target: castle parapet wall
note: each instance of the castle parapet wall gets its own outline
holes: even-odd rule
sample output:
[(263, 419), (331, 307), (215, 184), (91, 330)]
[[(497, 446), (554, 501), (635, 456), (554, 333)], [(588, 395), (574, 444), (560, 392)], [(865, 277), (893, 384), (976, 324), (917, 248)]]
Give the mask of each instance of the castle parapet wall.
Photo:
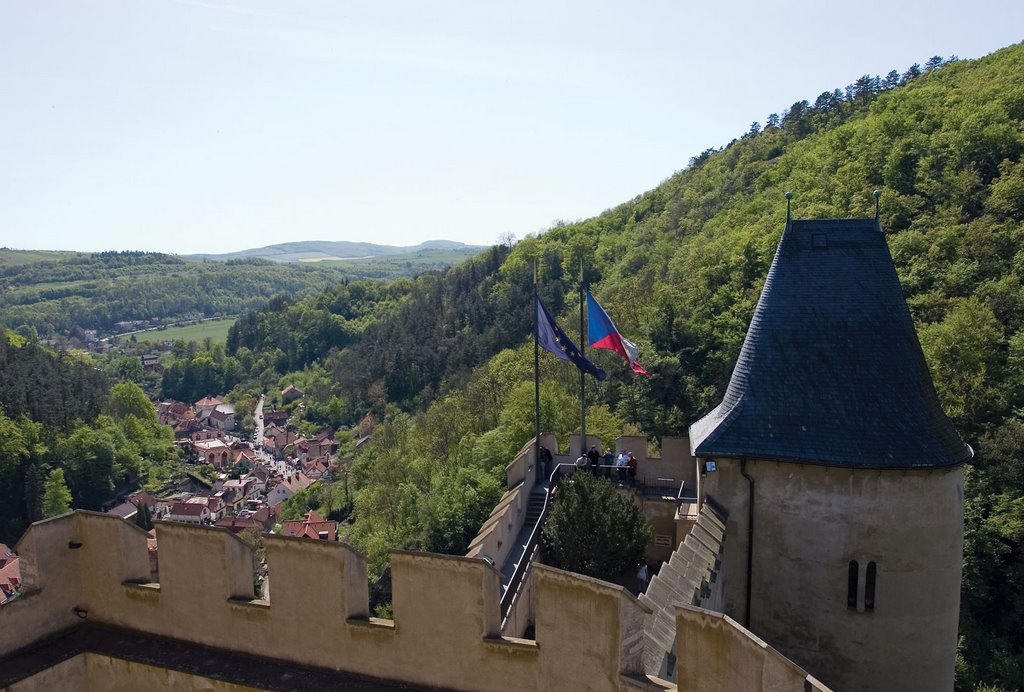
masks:
[(747, 692), (829, 692), (828, 688), (766, 643), (725, 615), (689, 605), (679, 605), (676, 610), (677, 648), (682, 652), (678, 660), (678, 689), (690, 692), (733, 692), (739, 690)]
[(645, 608), (621, 587), (537, 565), (534, 584), (538, 609), (534, 641), (500, 636), (500, 572), (483, 560), (401, 551), (392, 552), (393, 620), (370, 618), (365, 559), (348, 545), (277, 536), (264, 536), (270, 591), (269, 600), (254, 599), (252, 548), (226, 530), (160, 522), (155, 525), (160, 555), (160, 583), (150, 583), (145, 532), (116, 517), (83, 511), (34, 524), (16, 547), (26, 563), (27, 594), (0, 609), (0, 657), (84, 620), (234, 651), (370, 676), (454, 689), (573, 689), (584, 679), (592, 690), (655, 689), (642, 673), (642, 633)]

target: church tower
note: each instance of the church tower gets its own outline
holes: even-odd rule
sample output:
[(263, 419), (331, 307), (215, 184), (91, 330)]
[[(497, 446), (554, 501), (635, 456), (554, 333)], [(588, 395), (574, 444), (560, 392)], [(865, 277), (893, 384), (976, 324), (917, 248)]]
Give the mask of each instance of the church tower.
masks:
[(839, 690), (951, 690), (953, 685), (963, 544), (963, 465), (973, 454), (942, 411), (878, 219), (788, 220), (723, 401), (690, 428), (691, 447), (700, 469), (699, 493), (728, 510), (724, 569), (726, 612), (829, 686)]

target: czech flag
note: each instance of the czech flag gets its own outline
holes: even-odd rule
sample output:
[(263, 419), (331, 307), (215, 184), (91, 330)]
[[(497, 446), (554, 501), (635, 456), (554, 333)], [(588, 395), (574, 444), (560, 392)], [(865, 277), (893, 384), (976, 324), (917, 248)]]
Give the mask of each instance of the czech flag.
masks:
[(611, 350), (619, 354), (628, 361), (633, 372), (648, 377), (649, 373), (637, 362), (638, 350), (636, 346), (621, 335), (608, 315), (593, 297), (588, 290), (587, 294), (588, 314), (588, 340), (591, 347)]

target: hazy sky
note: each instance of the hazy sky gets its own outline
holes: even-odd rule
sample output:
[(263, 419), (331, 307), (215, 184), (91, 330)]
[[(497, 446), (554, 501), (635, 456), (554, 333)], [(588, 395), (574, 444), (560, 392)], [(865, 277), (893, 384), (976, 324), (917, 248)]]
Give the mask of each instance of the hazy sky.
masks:
[(80, 250), (139, 249), (180, 253), (223, 252), (294, 240), (353, 240), (405, 246), (440, 238), (487, 246), (505, 232), (521, 237), (549, 226), (553, 220), (587, 218), (657, 185), (705, 148), (724, 145), (770, 113), (871, 74), (904, 69), (933, 55), (976, 58), (1024, 38), (1024, 3), (1019, 0), (814, 2), (558, 2), (270, 0), (0, 0), (0, 245), (19, 248)]

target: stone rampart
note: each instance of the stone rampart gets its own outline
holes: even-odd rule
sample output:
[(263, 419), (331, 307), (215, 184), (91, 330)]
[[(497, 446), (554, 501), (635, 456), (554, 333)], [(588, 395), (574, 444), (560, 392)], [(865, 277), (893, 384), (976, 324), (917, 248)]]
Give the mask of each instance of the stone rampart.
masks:
[(538, 565), (534, 585), (539, 610), (535, 641), (500, 636), (500, 573), (484, 560), (401, 551), (392, 552), (393, 621), (370, 617), (365, 560), (347, 544), (265, 536), (271, 600), (254, 599), (251, 548), (226, 530), (167, 523), (156, 524), (160, 561), (160, 583), (150, 583), (145, 533), (118, 517), (80, 511), (33, 525), (17, 547), (27, 564), (26, 595), (0, 608), (0, 656), (85, 620), (212, 647), (364, 675), (454, 689), (570, 689), (586, 678), (590, 690), (648, 688), (635, 643), (641, 639), (644, 608), (622, 588)]
[[(0, 670), (5, 657), (40, 639), (71, 632), (82, 622), (209, 647), (211, 657), (221, 651), (291, 662), (322, 670), (452, 689), (493, 690), (519, 689), (662, 690), (672, 685), (643, 673), (644, 619), (651, 611), (618, 586), (537, 564), (534, 573), (536, 616), (534, 640), (500, 636), (500, 573), (483, 559), (401, 551), (391, 553), (394, 620), (370, 617), (365, 558), (348, 545), (276, 536), (265, 536), (271, 599), (254, 599), (252, 549), (227, 530), (161, 522), (156, 525), (161, 567), (159, 583), (150, 582), (145, 532), (115, 516), (79, 511), (34, 524), (16, 546), (25, 566), (25, 594), (0, 608)], [(727, 618), (681, 609), (678, 618), (678, 674), (682, 689), (800, 690), (807, 677), (802, 671)], [(143, 680), (158, 681), (185, 674), (120, 660), (114, 652), (86, 653), (8, 683), (8, 689), (36, 690), (58, 680), (62, 689), (127, 689)], [(227, 681), (216, 689), (243, 689)]]
[(679, 605), (676, 610), (677, 647), (687, 655), (679, 657), (678, 674), (678, 689), (690, 692), (733, 692), (738, 690), (757, 692), (773, 690), (799, 692), (828, 692), (828, 688), (726, 615), (687, 605)]

